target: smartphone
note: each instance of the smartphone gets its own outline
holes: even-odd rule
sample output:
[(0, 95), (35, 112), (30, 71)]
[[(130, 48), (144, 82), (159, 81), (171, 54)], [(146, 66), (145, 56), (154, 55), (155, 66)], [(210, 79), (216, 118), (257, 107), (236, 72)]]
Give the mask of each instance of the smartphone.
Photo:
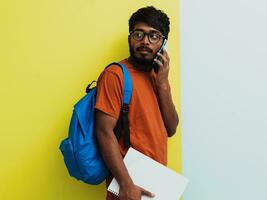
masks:
[[(167, 43), (167, 39), (164, 39), (164, 40), (161, 47), (160, 48), (157, 53), (161, 53), (162, 55), (164, 48), (165, 48)], [(152, 64), (152, 66), (154, 70), (155, 73), (158, 73), (159, 69), (159, 68), (158, 64), (154, 61)], [(155, 58), (161, 62), (162, 62), (162, 60), (160, 56), (156, 55), (156, 57)]]

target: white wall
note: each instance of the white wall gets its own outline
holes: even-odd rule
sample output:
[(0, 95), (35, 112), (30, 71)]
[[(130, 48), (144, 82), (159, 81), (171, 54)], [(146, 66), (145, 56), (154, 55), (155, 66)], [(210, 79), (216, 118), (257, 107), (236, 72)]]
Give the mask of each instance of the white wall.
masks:
[(182, 123), (183, 159), (183, 173), (191, 180), (184, 195), (184, 200), (267, 200), (267, 194), (267, 1), (261, 0), (181, 0), (181, 49)]

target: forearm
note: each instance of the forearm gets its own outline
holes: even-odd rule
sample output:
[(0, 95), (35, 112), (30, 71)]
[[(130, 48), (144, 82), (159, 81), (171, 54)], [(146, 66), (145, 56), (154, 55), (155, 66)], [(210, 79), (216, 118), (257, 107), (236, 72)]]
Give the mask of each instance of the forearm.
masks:
[(96, 133), (101, 153), (104, 161), (114, 177), (115, 177), (119, 184), (121, 186), (129, 184), (133, 184), (133, 183), (124, 164), (123, 159), (120, 152), (118, 143), (113, 131), (108, 133), (107, 130), (96, 130)]
[(146, 190), (145, 189), (135, 185), (129, 175), (127, 169), (124, 164), (122, 156), (121, 156), (119, 148), (118, 143), (114, 134), (113, 131), (109, 132), (101, 131), (96, 131), (96, 132), (99, 143), (101, 153), (105, 162), (115, 178), (116, 178), (120, 187), (119, 194), (120, 199), (130, 200), (131, 199), (141, 199), (141, 195), (149, 196), (150, 197), (154, 197), (154, 194)]
[(175, 134), (179, 121), (178, 115), (176, 111), (175, 107), (173, 103), (171, 94), (170, 89), (169, 82), (166, 82), (166, 83), (158, 85), (157, 84), (158, 98), (159, 104), (165, 127), (166, 127), (168, 134), (169, 137), (173, 136)]

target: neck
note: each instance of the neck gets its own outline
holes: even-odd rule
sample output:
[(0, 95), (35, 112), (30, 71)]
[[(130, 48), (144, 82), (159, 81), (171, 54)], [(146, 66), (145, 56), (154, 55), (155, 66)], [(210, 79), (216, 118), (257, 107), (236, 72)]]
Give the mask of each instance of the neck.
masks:
[(137, 62), (136, 61), (131, 55), (127, 60), (130, 62), (128, 63), (130, 63), (136, 68), (141, 71), (148, 72), (152, 71), (151, 70), (151, 65), (143, 65)]

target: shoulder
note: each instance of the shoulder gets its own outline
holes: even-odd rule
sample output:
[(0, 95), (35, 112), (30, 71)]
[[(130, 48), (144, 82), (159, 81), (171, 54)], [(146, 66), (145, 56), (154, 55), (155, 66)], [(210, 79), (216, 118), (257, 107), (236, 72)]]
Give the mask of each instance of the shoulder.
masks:
[[(122, 72), (123, 74), (121, 67), (120, 68), (119, 64), (110, 64), (109, 67), (106, 67), (105, 71), (107, 71), (117, 75), (122, 76)], [(124, 59), (119, 62), (119, 63), (125, 67), (130, 73), (133, 67), (129, 62), (127, 59)]]
[(104, 69), (98, 78), (97, 83), (97, 85), (106, 85), (107, 88), (110, 88), (116, 86), (116, 87), (118, 86), (122, 87), (123, 83), (123, 73), (119, 65), (113, 64), (111, 65), (110, 65)]
[(113, 64), (105, 68), (106, 69), (102, 72), (109, 74), (112, 74), (120, 78), (122, 77), (122, 70), (119, 65), (115, 64)]
[(121, 82), (123, 78), (122, 70), (121, 69), (118, 65), (114, 64), (110, 65), (103, 70), (98, 78), (98, 82), (102, 80), (103, 79), (107, 79)]

